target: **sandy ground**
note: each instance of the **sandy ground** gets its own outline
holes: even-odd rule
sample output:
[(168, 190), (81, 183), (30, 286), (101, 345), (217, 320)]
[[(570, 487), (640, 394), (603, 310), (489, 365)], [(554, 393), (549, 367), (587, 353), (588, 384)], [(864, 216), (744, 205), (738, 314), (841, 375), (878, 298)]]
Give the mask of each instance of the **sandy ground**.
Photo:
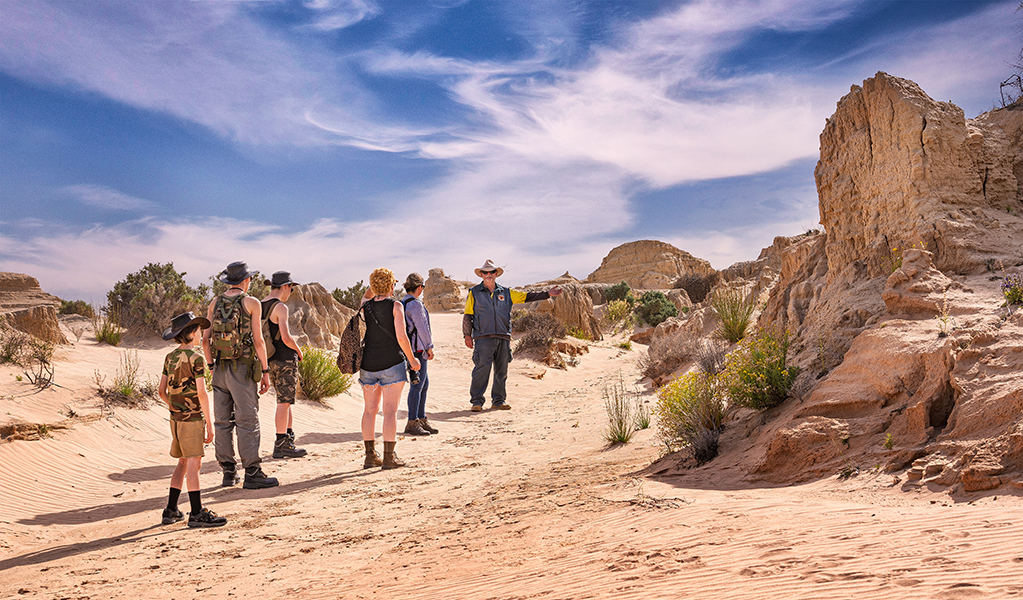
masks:
[[(514, 360), (508, 388), (511, 411), (468, 412), (467, 389), (472, 357), (459, 338), (459, 314), (433, 315), (438, 347), (431, 371), (428, 413), (440, 435), (399, 440), (398, 451), (411, 467), (392, 471), (362, 470), (361, 393), (358, 387), (321, 405), (302, 400), (294, 407), (298, 445), (310, 451), (304, 459), (272, 460), (274, 396), (262, 398), (264, 470), (283, 481), (280, 487), (261, 491), (217, 487), (221, 478), (209, 446), (201, 477), (204, 503), (230, 520), (226, 528), (201, 530), (159, 523), (172, 469), (166, 410), (157, 404), (143, 410), (120, 408), (104, 412), (92, 391), (94, 372), (113, 378), (124, 349), (97, 345), (90, 335), (59, 351), (55, 382), (64, 387), (37, 392), (6, 366), (0, 370), (0, 421), (58, 424), (74, 412), (70, 429), (50, 429), (42, 440), (0, 443), (0, 597), (5, 598), (541, 598), (1023, 598), (1023, 500), (997, 492), (961, 499), (925, 489), (908, 491), (887, 474), (866, 474), (843, 482), (835, 477), (796, 487), (749, 484), (733, 464), (719, 460), (697, 469), (654, 477), (647, 468), (662, 452), (653, 429), (641, 430), (628, 445), (607, 448), (602, 390), (611, 381), (637, 382), (640, 347), (626, 352), (609, 341), (593, 344), (578, 366), (562, 371)], [(156, 378), (169, 345), (154, 341), (135, 344), (144, 372)]]

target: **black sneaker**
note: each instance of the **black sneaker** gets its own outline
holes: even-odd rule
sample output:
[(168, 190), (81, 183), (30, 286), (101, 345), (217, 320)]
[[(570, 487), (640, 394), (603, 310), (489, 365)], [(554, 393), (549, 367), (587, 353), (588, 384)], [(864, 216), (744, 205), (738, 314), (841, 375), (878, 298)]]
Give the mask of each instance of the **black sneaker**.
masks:
[(219, 527), (224, 525), (228, 522), (226, 518), (218, 516), (207, 508), (203, 507), (198, 514), (189, 514), (187, 526), (191, 528)]
[(299, 449), (295, 447), (292, 439), (286, 435), (285, 437), (275, 442), (274, 450), (272, 454), (273, 458), (294, 458), (306, 456), (307, 452), (305, 449)]
[(278, 479), (266, 476), (260, 467), (253, 467), (246, 470), (243, 486), (246, 489), (261, 489), (275, 487), (279, 485)]
[(184, 516), (182, 512), (176, 508), (168, 508), (163, 509), (162, 518), (162, 524), (166, 525), (178, 522), (184, 519)]

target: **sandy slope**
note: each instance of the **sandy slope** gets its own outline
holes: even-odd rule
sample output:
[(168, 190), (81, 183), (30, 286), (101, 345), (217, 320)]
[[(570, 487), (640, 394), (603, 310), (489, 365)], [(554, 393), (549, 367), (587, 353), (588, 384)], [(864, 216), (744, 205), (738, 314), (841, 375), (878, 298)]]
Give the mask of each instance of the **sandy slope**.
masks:
[[(471, 357), (459, 338), (459, 315), (433, 315), (439, 342), (436, 361), (431, 364), (430, 416), (441, 435), (400, 441), (397, 448), (412, 468), (386, 472), (361, 469), (360, 396), (349, 393), (331, 400), (329, 410), (302, 400), (295, 408), (299, 445), (311, 451), (309, 457), (287, 461), (271, 459), (273, 396), (262, 398), (264, 468), (283, 481), (279, 488), (257, 491), (221, 489), (210, 447), (202, 476), (205, 503), (231, 520), (225, 528), (203, 531), (158, 524), (173, 461), (167, 454), (166, 411), (159, 407), (102, 414), (89, 390), (95, 369), (113, 377), (122, 350), (98, 345), (88, 336), (61, 353), (56, 380), (64, 387), (35, 394), (8, 369), (0, 372), (0, 418), (50, 424), (66, 419), (67, 409), (98, 420), (78, 423), (43, 440), (0, 443), (0, 597), (89, 598), (291, 597), (296, 598), (1005, 598), (1023, 596), (1020, 497), (990, 494), (955, 499), (925, 490), (907, 492), (888, 475), (864, 475), (844, 483), (833, 478), (802, 486), (764, 488), (744, 483), (736, 467), (714, 463), (671, 480), (641, 474), (661, 452), (652, 430), (641, 431), (628, 446), (607, 449), (600, 437), (605, 418), (600, 392), (618, 373), (635, 382), (637, 355), (603, 341), (568, 372), (548, 369), (541, 380), (526, 376), (543, 370), (527, 360), (513, 362), (509, 388), (513, 411), (469, 413), (466, 390)], [(167, 346), (151, 341), (138, 349), (144, 371), (157, 375)]]

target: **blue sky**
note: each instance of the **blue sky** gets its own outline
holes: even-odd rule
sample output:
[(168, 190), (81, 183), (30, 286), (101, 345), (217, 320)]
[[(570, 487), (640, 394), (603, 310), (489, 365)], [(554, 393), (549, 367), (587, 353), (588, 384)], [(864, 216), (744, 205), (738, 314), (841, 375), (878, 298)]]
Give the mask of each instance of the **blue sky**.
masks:
[(569, 273), (584, 279), (615, 245), (642, 238), (668, 241), (721, 267), (754, 257), (776, 236), (797, 234), (819, 222), (813, 176), (822, 124), (851, 86), (880, 71), (914, 80), (935, 99), (954, 101), (970, 118), (993, 107), (1022, 45), (1020, 2), (844, 0), (808, 1), (359, 0), (45, 1), (1, 0), (0, 5), (0, 270), (29, 273), (60, 297), (101, 302), (114, 283), (149, 262), (171, 262), (195, 285), (237, 259), (263, 271), (291, 270), (297, 280), (346, 287), (383, 265), (400, 275), (437, 267), (463, 280), (488, 257), (507, 268), (503, 283), (521, 284)]

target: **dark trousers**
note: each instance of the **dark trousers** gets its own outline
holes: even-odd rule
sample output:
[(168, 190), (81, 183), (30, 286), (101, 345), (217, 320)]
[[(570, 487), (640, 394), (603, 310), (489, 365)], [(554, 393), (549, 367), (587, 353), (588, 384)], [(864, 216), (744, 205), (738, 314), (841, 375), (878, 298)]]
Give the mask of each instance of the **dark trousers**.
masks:
[(427, 369), (428, 361), (425, 356), (425, 352), (415, 352), (414, 355), (420, 362), (419, 383), (410, 385), (407, 399), (408, 411), (408, 420), (415, 420), (421, 418), (425, 418), (425, 406), (429, 384)]
[(486, 337), (474, 339), (473, 360), (474, 366), (470, 388), (471, 404), (482, 406), (485, 402), (484, 395), (489, 380), (492, 366), (494, 374), (491, 395), (492, 405), (502, 405), (506, 400), (506, 385), (508, 370), (508, 365), (511, 359), (510, 341), (499, 338)]

